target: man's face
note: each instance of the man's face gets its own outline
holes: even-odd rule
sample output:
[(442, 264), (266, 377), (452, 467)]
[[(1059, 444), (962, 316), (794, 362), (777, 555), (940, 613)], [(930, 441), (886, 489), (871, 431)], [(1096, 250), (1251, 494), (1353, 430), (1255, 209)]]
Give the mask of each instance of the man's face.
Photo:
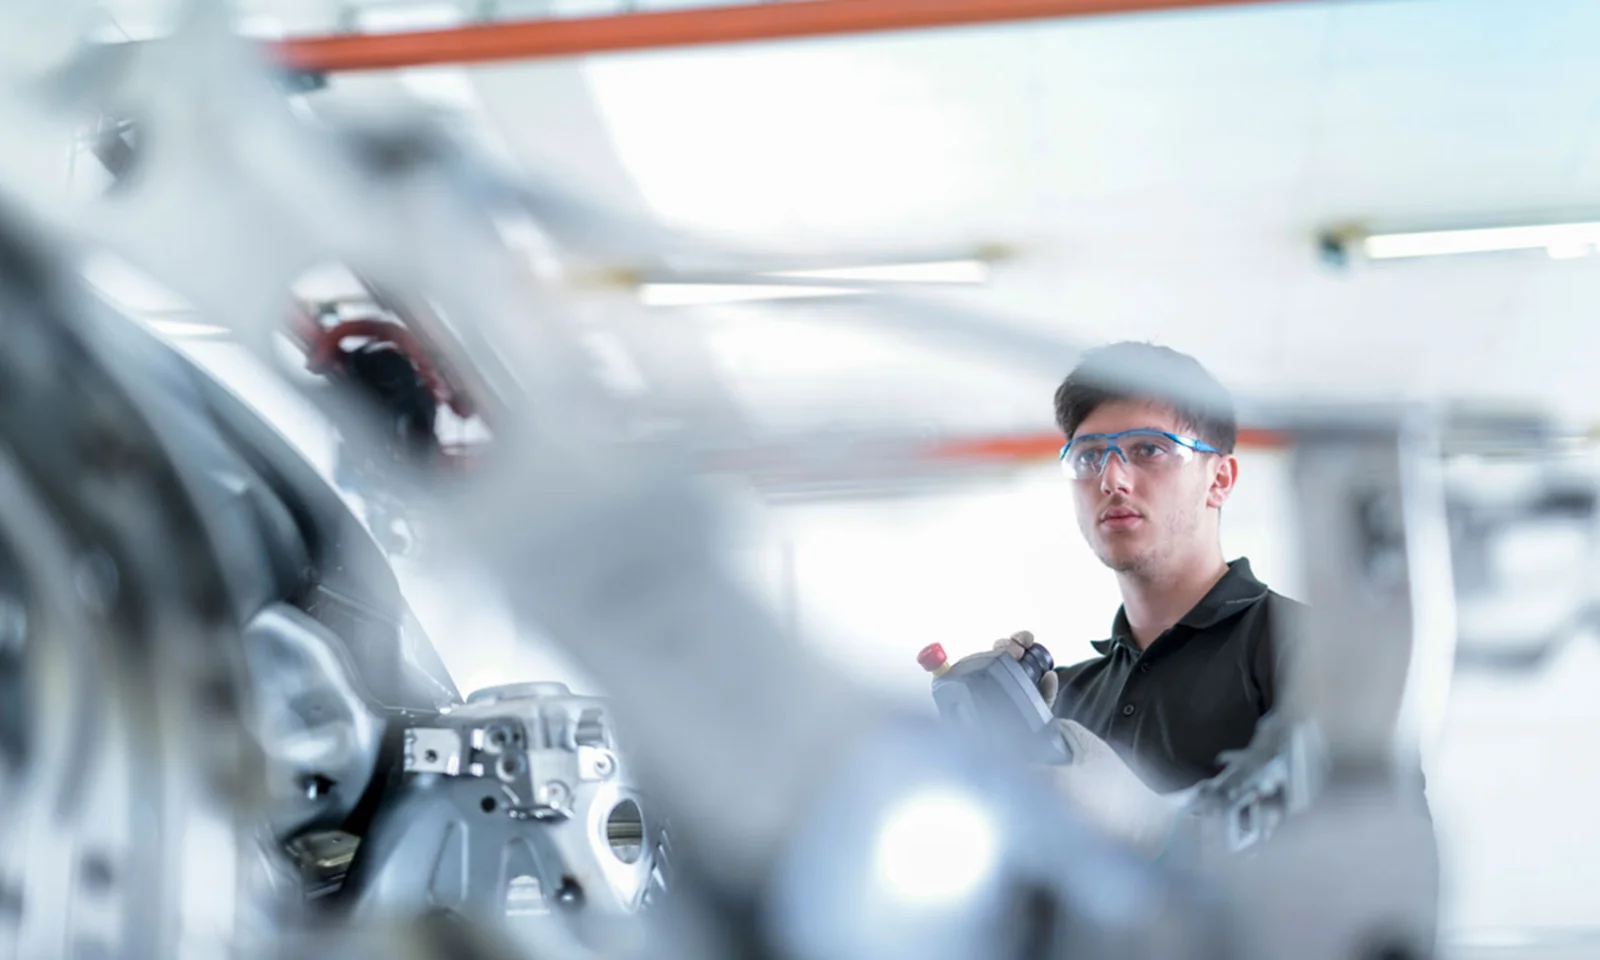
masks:
[[(1157, 574), (1205, 549), (1208, 540), (1214, 541), (1217, 532), (1208, 510), (1219, 507), (1231, 489), (1234, 458), (1199, 454), (1164, 471), (1133, 467), (1112, 452), (1100, 476), (1073, 481), (1077, 521), (1086, 540), (1104, 564), (1119, 572)], [(1130, 399), (1101, 404), (1078, 428), (1074, 437), (1139, 429), (1152, 429), (1192, 437), (1170, 407)]]

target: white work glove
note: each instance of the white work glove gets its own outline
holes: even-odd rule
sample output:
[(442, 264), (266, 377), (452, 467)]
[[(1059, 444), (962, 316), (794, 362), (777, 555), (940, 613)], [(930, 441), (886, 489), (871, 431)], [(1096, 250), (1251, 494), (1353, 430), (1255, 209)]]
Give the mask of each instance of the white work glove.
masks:
[(1094, 826), (1153, 858), (1163, 851), (1174, 827), (1178, 811), (1189, 798), (1191, 791), (1164, 796), (1149, 788), (1109, 745), (1076, 721), (1057, 719), (1053, 724), (1072, 751), (1073, 759), (1067, 764), (1044, 768), (1059, 790)]
[[(1027, 647), (1033, 645), (1034, 638), (1030, 631), (1019, 631), (1008, 638), (995, 641), (991, 649), (997, 651), (1006, 651), (1016, 660), (1021, 660)], [(1054, 670), (1045, 672), (1038, 683), (1038, 690), (1046, 706), (1052, 706), (1059, 690), (1059, 679)]]

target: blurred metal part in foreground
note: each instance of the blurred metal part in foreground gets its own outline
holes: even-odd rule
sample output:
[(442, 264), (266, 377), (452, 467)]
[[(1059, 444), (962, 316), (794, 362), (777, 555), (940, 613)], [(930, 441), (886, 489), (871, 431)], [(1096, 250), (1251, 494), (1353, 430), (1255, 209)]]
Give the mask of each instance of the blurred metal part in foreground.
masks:
[(775, 954), (813, 960), (868, 960), (872, 958), (1178, 958), (1210, 960), (1241, 956), (1230, 949), (1233, 909), (1222, 898), (1121, 848), (1069, 815), (1047, 778), (1031, 776), (1014, 762), (954, 745), (941, 728), (888, 724), (862, 736), (830, 777), (832, 786), (797, 827), (773, 880), (768, 922)]
[(248, 664), (254, 710), (251, 727), (264, 752), (267, 765), (268, 821), (274, 835), (290, 837), (312, 826), (336, 827), (345, 821), (368, 788), (377, 766), (384, 720), (356, 688), (358, 674), (330, 630), (295, 607), (280, 603), (267, 607), (250, 620), (244, 631), (243, 648)]
[(1540, 667), (1567, 641), (1593, 625), (1600, 602), (1600, 471), (1592, 453), (1549, 439), (1514, 457), (1466, 454), (1448, 458), (1445, 465), (1455, 583), (1460, 607), (1459, 662), (1467, 666), (1525, 670)]
[(241, 721), (239, 643), (230, 613), (242, 581), (232, 576), (226, 558), (257, 547), (237, 540), (199, 502), (179, 451), (192, 442), (195, 419), (165, 365), (120, 317), (109, 317), (68, 278), (59, 249), (9, 212), (0, 228), (0, 494), (8, 641), (1, 668), (8, 697), (0, 733), (6, 748), (0, 786), (0, 955), (26, 957), (85, 955), (217, 956), (234, 944), (237, 851), (261, 768)]
[[(1090, 834), (1019, 774), (970, 761), (954, 745), (905, 732), (891, 712), (801, 648), (725, 569), (717, 551), (717, 509), (671, 432), (649, 433), (592, 377), (572, 303), (528, 278), (491, 230), (491, 193), (445, 141), (413, 131), (358, 131), (301, 124), (199, 3), (192, 25), (134, 57), (114, 94), (146, 106), (150, 151), (115, 206), (64, 207), (35, 192), (24, 165), (0, 159), (0, 185), (70, 239), (101, 242), (159, 274), (265, 354), (291, 282), (311, 263), (347, 262), (403, 305), (430, 304), (437, 342), (498, 413), (496, 462), (467, 490), (416, 505), (460, 524), (465, 542), (491, 560), (520, 614), (570, 651), (611, 692), (617, 721), (638, 751), (638, 779), (673, 817), (678, 888), (642, 953), (667, 956), (992, 957), (997, 941), (1019, 956), (1276, 957), (1429, 952), (1436, 887), (1429, 835), (1400, 795), (1397, 757), (1416, 747), (1449, 669), (1451, 597), (1432, 421), (1405, 415), (1295, 422), (1297, 488), (1305, 513), (1313, 614), (1286, 693), (1292, 721), (1316, 731), (1243, 756), (1232, 800), (1304, 790), (1249, 852), (1200, 876), (1139, 863)], [(190, 426), (183, 406), (103, 386), (159, 382), (163, 361), (97, 330), (116, 358), (85, 378), (77, 307), (42, 320), (27, 312), (49, 298), (27, 281), (55, 263), (23, 257), (0, 375), (0, 415), (19, 478), (0, 515), (29, 587), (0, 625), (26, 640), (20, 687), (45, 691), (4, 734), (19, 762), (0, 819), (0, 924), (22, 955), (59, 954), (72, 936), (133, 956), (218, 955), (234, 944), (235, 888), (231, 856), (270, 820), (286, 829), (323, 828), (349, 811), (350, 794), (318, 791), (320, 805), (271, 818), (211, 782), (232, 764), (261, 772), (233, 704), (236, 644), (220, 601), (260, 544), (207, 537), (224, 504), (190, 504), (149, 424)], [(350, 862), (350, 894), (370, 897), (372, 923), (322, 934), (293, 923), (255, 928), (246, 947), (302, 955), (395, 947), (424, 956), (474, 951), (433, 908), (501, 915), (577, 896), (549, 853), (580, 860), (564, 839), (651, 841), (651, 812), (598, 832), (595, 812), (621, 809), (623, 792), (605, 793), (605, 735), (565, 696), (503, 695), (447, 710), (430, 696), (401, 707), (399, 788)], [(1058, 372), (1073, 351), (1043, 336), (1006, 338), (961, 312), (879, 298), (880, 328), (924, 332)], [(331, 697), (354, 737), (311, 758), (356, 784), (369, 756), (362, 711), (334, 672), (299, 687)], [(585, 881), (583, 895), (611, 890), (620, 913), (634, 907), (644, 867), (619, 855), (615, 887)], [(589, 947), (581, 927), (528, 940), (532, 952), (562, 957)], [(502, 860), (492, 885), (471, 850), (479, 837), (487, 849), (528, 851), (527, 866)], [(395, 943), (383, 901), (431, 912), (399, 923), (434, 932)], [(324, 583), (315, 601), (349, 629), (360, 611)], [(36, 105), (0, 98), (26, 152)], [(344, 863), (342, 843), (296, 840), (330, 873)], [(394, 692), (405, 686), (377, 660), (351, 657)], [(552, 821), (549, 851), (516, 829)], [(305, 634), (283, 646), (330, 666)], [(1302, 751), (1288, 775), (1272, 764), (1284, 749)], [(126, 848), (131, 866), (83, 854)], [(124, 811), (160, 810), (152, 828)]]
[(1291, 455), (1310, 612), (1287, 658), (1287, 698), (1295, 718), (1314, 723), (1334, 769), (1382, 770), (1410, 763), (1442, 716), (1455, 658), (1455, 610), (1445, 499), (1440, 477), (1440, 434), (1448, 425), (1427, 409), (1391, 409), (1313, 417), (1295, 430)]

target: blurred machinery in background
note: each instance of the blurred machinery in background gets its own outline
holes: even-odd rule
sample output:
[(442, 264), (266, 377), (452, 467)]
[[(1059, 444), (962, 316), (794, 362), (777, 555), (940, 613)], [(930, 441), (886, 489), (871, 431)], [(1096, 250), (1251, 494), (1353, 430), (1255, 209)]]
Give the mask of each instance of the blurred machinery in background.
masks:
[[(1456, 610), (1501, 588), (1486, 550), (1529, 522), (1557, 521), (1592, 551), (1595, 477), (1552, 466), (1549, 442), (1521, 446), (1526, 482), (1511, 493), (1444, 476), (1464, 439), (1504, 436), (1502, 425), (1425, 410), (1255, 412), (1291, 442), (1311, 606), (1286, 684), (1288, 707), (1197, 801), (1195, 837), (1153, 865), (1087, 828), (1024, 768), (968, 749), (882, 706), (807, 654), (727, 572), (716, 548), (716, 505), (696, 471), (707, 463), (791, 476), (851, 470), (850, 450), (820, 433), (805, 450), (745, 434), (710, 450), (682, 398), (624, 398), (602, 384), (583, 332), (591, 311), (629, 311), (594, 281), (711, 262), (729, 277), (773, 263), (609, 218), (548, 189), (492, 174), (426, 124), (366, 129), (304, 120), (211, 3), (198, 2), (172, 37), (116, 51), (79, 44), (71, 3), (36, 23), (8, 11), (0, 112), (14, 143), (0, 163), (0, 956), (583, 956), (855, 958), (1421, 958), (1433, 954), (1439, 878), (1431, 827), (1405, 784), (1418, 743), (1437, 720), (1457, 658)], [(371, 529), (248, 408), (134, 323), (88, 295), (74, 270), (88, 252), (110, 252), (158, 278), (274, 366), (295, 279), (318, 263), (339, 262), (383, 292), (385, 316), (320, 318), (292, 329), (317, 370), (354, 389), (308, 392), (342, 429), (361, 489), (488, 563), (521, 619), (563, 646), (609, 693), (603, 701), (537, 682), (459, 695), (410, 617)], [(956, 310), (884, 295), (853, 303), (853, 317), (1057, 375), (1074, 348)], [(51, 187), (27, 153), (93, 117), (139, 116), (115, 195), (73, 201)], [(472, 472), (441, 471), (435, 419), (444, 408), (492, 422), (493, 438)], [(500, 229), (507, 219), (534, 226), (560, 253), (565, 269), (539, 274)], [(1554, 624), (1590, 610), (1588, 577), (1548, 599)], [(880, 453), (868, 469), (919, 469)]]
[[(1, 942), (7, 956), (166, 955), (178, 899), (212, 901), (234, 920), (184, 938), (221, 951), (232, 939), (259, 943), (282, 925), (361, 916), (416, 917), (439, 911), (512, 925), (557, 913), (622, 917), (637, 913), (665, 884), (665, 833), (634, 784), (606, 704), (547, 683), (480, 691), (465, 703), (408, 611), (385, 556), (340, 497), (257, 413), (136, 325), (82, 295), (39, 239), (7, 234), (4, 260), (9, 379), (8, 508), (21, 511), (5, 529), (8, 616), (4, 874), (13, 909)], [(186, 855), (171, 844), (204, 844)]]

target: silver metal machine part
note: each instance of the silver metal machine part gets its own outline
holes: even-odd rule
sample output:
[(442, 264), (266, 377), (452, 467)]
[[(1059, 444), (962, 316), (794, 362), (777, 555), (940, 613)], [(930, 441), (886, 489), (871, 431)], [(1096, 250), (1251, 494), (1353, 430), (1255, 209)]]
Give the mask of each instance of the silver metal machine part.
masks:
[(830, 787), (795, 830), (771, 886), (770, 935), (776, 954), (808, 960), (1007, 957), (1030, 958), (1110, 957), (1231, 959), (1230, 908), (1207, 887), (1177, 878), (1065, 813), (1061, 799), (1043, 776), (931, 726), (889, 723), (863, 735), (832, 775)]
[(242, 640), (250, 681), (251, 727), (266, 756), (270, 796), (269, 823), (276, 834), (288, 837), (311, 826), (336, 827), (348, 817), (367, 789), (375, 770), (384, 721), (357, 688), (356, 673), (328, 628), (301, 611), (280, 602), (260, 611), (246, 626)]
[(461, 733), (453, 729), (415, 727), (406, 729), (404, 736), (404, 770), (409, 773), (430, 773), (456, 776), (462, 772), (463, 741)]
[(1304, 418), (1290, 445), (1310, 603), (1304, 622), (1282, 624), (1281, 669), (1286, 709), (1262, 724), (1249, 748), (1232, 756), (1222, 775), (1202, 787), (1192, 807), (1203, 839), (1196, 855), (1205, 870), (1219, 876), (1261, 919), (1238, 926), (1232, 948), (1249, 957), (1293, 956), (1331, 960), (1365, 956), (1431, 957), (1435, 947), (1440, 876), (1437, 845), (1422, 789), (1420, 747), (1441, 715), (1454, 657), (1454, 617), (1439, 446), (1446, 425), (1428, 411), (1384, 410)]
[(443, 909), (501, 926), (555, 919), (593, 931), (598, 925), (632, 916), (660, 896), (665, 886), (664, 828), (656, 807), (641, 794), (622, 755), (606, 701), (572, 694), (560, 683), (529, 683), (479, 690), (464, 704), (404, 733), (402, 782), (388, 793), (351, 864), (342, 895), (352, 903), (355, 917), (403, 916)]
[[(120, 317), (108, 316), (72, 282), (61, 249), (13, 217), (0, 224), (0, 378), (8, 384), (0, 401), (0, 541), (7, 556), (8, 596), (24, 613), (3, 671), (11, 694), (0, 735), (9, 746), (0, 780), (0, 956), (48, 957), (122, 952), (130, 956), (205, 956), (230, 949), (240, 911), (235, 884), (241, 839), (249, 830), (261, 767), (239, 713), (241, 662), (236, 625), (229, 616), (238, 584), (225, 557), (255, 547), (232, 538), (236, 530), (199, 508), (183, 453), (195, 416), (163, 366)], [(155, 433), (156, 421), (174, 433)]]

